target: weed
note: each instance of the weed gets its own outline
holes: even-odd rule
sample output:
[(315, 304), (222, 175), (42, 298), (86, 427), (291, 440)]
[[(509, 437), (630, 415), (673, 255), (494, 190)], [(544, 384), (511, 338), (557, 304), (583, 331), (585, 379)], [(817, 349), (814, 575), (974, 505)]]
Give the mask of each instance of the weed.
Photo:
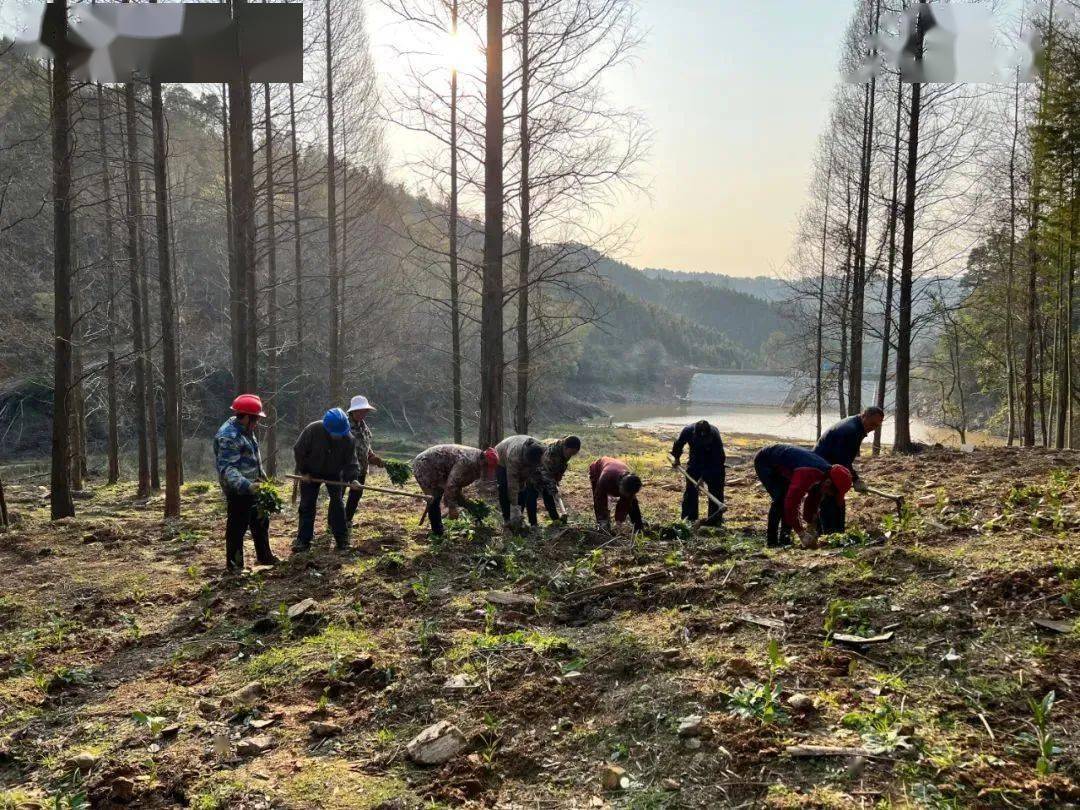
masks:
[(879, 696), (872, 710), (850, 712), (841, 718), (841, 723), (844, 727), (859, 731), (868, 750), (877, 754), (891, 752), (901, 748), (906, 749), (911, 747), (909, 738), (901, 733), (902, 712), (887, 698)]
[(758, 720), (763, 724), (786, 721), (787, 717), (781, 706), (780, 700), (781, 688), (778, 683), (771, 681), (764, 684), (756, 683), (741, 687), (729, 694), (729, 711), (737, 716)]
[(430, 604), (431, 598), (431, 585), (432, 579), (430, 575), (425, 573), (421, 575), (419, 579), (411, 583), (411, 588), (419, 604), (424, 605)]
[(840, 533), (835, 533), (827, 535), (823, 538), (823, 543), (827, 546), (833, 548), (849, 548), (865, 546), (872, 542), (872, 539), (868, 533), (861, 528), (851, 527)]
[(775, 638), (771, 638), (768, 645), (767, 652), (769, 663), (770, 673), (774, 675), (786, 669), (790, 665), (791, 660), (783, 654), (780, 648), (779, 641)]
[(434, 651), (434, 643), (438, 635), (439, 629), (438, 621), (431, 619), (424, 619), (419, 624), (417, 628), (417, 644), (421, 653), (425, 657), (430, 656)]
[(133, 721), (137, 724), (146, 727), (151, 737), (157, 737), (160, 733), (168, 724), (168, 718), (161, 716), (148, 714), (140, 711), (137, 711), (132, 714)]

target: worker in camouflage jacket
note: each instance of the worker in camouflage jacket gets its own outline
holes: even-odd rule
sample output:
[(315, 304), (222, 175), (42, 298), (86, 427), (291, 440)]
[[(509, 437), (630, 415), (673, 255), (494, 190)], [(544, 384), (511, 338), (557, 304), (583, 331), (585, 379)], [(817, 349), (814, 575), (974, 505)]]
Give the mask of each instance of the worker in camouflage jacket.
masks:
[(498, 443), (495, 448), (499, 458), (499, 464), (496, 475), (500, 508), (505, 523), (515, 529), (523, 524), (522, 507), (522, 493), (527, 482), (539, 475), (539, 470), (545, 451), (544, 445), (533, 437), (525, 435), (512, 435)]
[(244, 536), (250, 530), (254, 544), (258, 563), (262, 565), (272, 565), (279, 561), (272, 552), (269, 542), (269, 516), (258, 514), (255, 502), (255, 485), (265, 477), (261, 463), (259, 444), (255, 432), (258, 421), (265, 416), (260, 397), (249, 394), (237, 396), (232, 405), (233, 416), (220, 427), (215, 436), (213, 446), (220, 485), (226, 500), (227, 509), (226, 536), (226, 570), (231, 573), (240, 573), (244, 567)]
[[(356, 457), (360, 470), (357, 479), (361, 485), (365, 484), (369, 466), (384, 467), (384, 461), (372, 451), (372, 433), (366, 419), (368, 415), (376, 410), (364, 396), (358, 395), (352, 398), (348, 412), (350, 427), (354, 442)], [(346, 502), (346, 522), (351, 526), (364, 489), (355, 488), (350, 490)]]
[(431, 447), (417, 455), (412, 462), (412, 473), (419, 486), (430, 499), (427, 510), (433, 536), (441, 536), (443, 531), (441, 507), (444, 500), (448, 510), (448, 516), (453, 519), (458, 517), (463, 489), (482, 477), (492, 478), (498, 465), (498, 455), (492, 447), (485, 450), (455, 444), (444, 444)]
[(571, 459), (580, 452), (581, 446), (580, 438), (576, 436), (566, 436), (546, 444), (541, 462), (534, 474), (527, 480), (519, 498), (519, 506), (526, 511), (530, 525), (538, 526), (538, 500), (542, 497), (548, 516), (553, 523), (564, 523), (566, 519), (566, 510), (561, 496), (560, 485)]

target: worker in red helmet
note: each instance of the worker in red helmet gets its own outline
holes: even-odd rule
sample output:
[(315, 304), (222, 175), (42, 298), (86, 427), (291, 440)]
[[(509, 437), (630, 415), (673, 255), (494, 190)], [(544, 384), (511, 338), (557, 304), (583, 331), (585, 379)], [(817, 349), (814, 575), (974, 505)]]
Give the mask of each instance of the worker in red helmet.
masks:
[(767, 531), (767, 545), (773, 547), (791, 544), (791, 532), (799, 536), (806, 547), (817, 547), (816, 523), (822, 497), (833, 497), (841, 505), (852, 486), (852, 477), (849, 469), (839, 464), (832, 464), (809, 450), (792, 445), (774, 444), (761, 449), (754, 458), (755, 471), (772, 501), (768, 516)]
[(226, 540), (226, 568), (229, 573), (241, 573), (244, 568), (244, 536), (250, 529), (256, 552), (257, 562), (262, 565), (273, 565), (279, 561), (272, 552), (269, 542), (269, 516), (259, 516), (255, 507), (254, 485), (265, 478), (255, 429), (260, 419), (266, 416), (260, 397), (253, 394), (241, 394), (234, 399), (231, 410), (234, 414), (217, 431), (213, 444), (220, 485), (225, 496), (227, 507)]

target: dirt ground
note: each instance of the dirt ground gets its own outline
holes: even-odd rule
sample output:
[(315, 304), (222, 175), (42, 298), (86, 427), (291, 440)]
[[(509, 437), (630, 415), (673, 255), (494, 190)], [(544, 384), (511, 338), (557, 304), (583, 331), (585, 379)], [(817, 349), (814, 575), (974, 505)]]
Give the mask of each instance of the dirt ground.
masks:
[[(1078, 453), (993, 448), (967, 453), (935, 449), (916, 457), (863, 459), (864, 478), (907, 499), (900, 516), (890, 501), (855, 494), (849, 499), (849, 531), (816, 550), (763, 548), (765, 498), (748, 464), (759, 439), (731, 440), (726, 529), (692, 534), (676, 521), (682, 486), (663, 460), (668, 436), (599, 428), (584, 434), (585, 449), (565, 481), (571, 526), (543, 528), (521, 538), (461, 520), (441, 543), (430, 545), (416, 503), (386, 495), (364, 495), (351, 553), (336, 553), (324, 536), (311, 554), (237, 578), (222, 577), (224, 508), (214, 482), (186, 483), (181, 521), (162, 527), (160, 498), (136, 504), (129, 486), (95, 488), (76, 503), (80, 516), (51, 525), (40, 487), (12, 487), (8, 497), (17, 522), (0, 540), (0, 807), (391, 808), (464, 806), (513, 808), (820, 807), (1061, 807), (1080, 802), (1080, 482)], [(625, 455), (646, 480), (642, 503), (651, 528), (643, 538), (593, 532), (586, 463), (600, 453)], [(408, 741), (437, 721), (449, 721), (463, 734), (463, 749), (444, 765), (422, 766), (409, 760)], [(287, 511), (272, 522), (274, 551), (287, 558), (296, 516)]]

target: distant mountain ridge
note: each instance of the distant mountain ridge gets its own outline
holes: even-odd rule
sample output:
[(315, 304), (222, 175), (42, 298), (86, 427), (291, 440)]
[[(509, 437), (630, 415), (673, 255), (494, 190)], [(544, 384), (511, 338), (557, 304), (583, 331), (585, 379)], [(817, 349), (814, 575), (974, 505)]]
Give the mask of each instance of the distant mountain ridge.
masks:
[(694, 271), (682, 271), (663, 268), (644, 268), (641, 272), (651, 278), (678, 281), (696, 281), (704, 284), (754, 296), (772, 303), (780, 302), (786, 299), (791, 292), (783, 280), (767, 276), (739, 277), (717, 273)]

